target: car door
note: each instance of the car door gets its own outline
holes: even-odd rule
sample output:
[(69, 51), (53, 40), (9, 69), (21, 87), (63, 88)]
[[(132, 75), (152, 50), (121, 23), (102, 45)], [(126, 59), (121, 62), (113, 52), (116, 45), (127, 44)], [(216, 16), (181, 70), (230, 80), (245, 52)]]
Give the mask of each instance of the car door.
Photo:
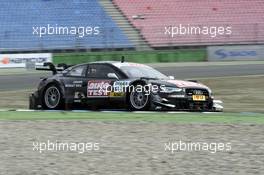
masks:
[[(109, 64), (96, 63), (94, 64), (89, 64), (87, 70), (87, 77), (86, 75), (87, 81), (87, 89), (86, 87), (87, 103), (90, 104), (104, 104), (109, 103), (110, 98), (111, 94), (110, 92), (112, 89), (114, 82), (121, 78), (121, 77), (117, 71)], [(112, 76), (108, 76), (111, 74)], [(114, 76), (113, 75), (116, 75), (116, 77)]]
[(85, 99), (86, 95), (84, 90), (87, 85), (86, 84), (86, 78), (87, 64), (82, 64), (84, 65), (80, 65), (72, 67), (68, 72), (64, 74), (64, 80), (63, 78), (65, 90), (65, 97), (66, 103), (81, 102), (81, 99)]

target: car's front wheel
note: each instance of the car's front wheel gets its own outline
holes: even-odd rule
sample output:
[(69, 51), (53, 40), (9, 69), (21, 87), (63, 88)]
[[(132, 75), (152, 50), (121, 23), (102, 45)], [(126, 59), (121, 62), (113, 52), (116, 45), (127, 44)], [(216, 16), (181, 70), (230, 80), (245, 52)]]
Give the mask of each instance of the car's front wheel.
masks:
[(143, 90), (142, 91), (140, 90), (136, 90), (141, 88), (142, 87), (138, 87), (142, 85), (137, 85), (131, 93), (130, 91), (129, 97), (129, 101), (130, 109), (133, 110), (149, 110), (150, 106), (150, 94), (147, 92)]
[(60, 108), (62, 105), (62, 95), (61, 91), (59, 87), (55, 85), (49, 85), (51, 86), (47, 87), (44, 93), (44, 100), (43, 98), (44, 107), (47, 109), (60, 109)]

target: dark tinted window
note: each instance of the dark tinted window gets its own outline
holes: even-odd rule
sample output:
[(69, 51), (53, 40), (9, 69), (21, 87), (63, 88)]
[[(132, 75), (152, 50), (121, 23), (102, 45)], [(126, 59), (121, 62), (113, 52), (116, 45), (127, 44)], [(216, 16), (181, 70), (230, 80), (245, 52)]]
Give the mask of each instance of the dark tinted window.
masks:
[(69, 76), (84, 77), (85, 76), (86, 68), (88, 66), (84, 65), (80, 65), (82, 66), (78, 66), (73, 68), (69, 71), (67, 75)]
[(107, 74), (110, 73), (115, 73), (119, 78), (119, 76), (115, 70), (110, 66), (108, 65), (93, 64), (88, 66), (87, 77), (90, 78), (106, 78), (106, 79), (108, 78)]
[(160, 72), (148, 66), (121, 66), (120, 68), (128, 77), (133, 78), (138, 78), (143, 77), (159, 79), (168, 79), (168, 77)]

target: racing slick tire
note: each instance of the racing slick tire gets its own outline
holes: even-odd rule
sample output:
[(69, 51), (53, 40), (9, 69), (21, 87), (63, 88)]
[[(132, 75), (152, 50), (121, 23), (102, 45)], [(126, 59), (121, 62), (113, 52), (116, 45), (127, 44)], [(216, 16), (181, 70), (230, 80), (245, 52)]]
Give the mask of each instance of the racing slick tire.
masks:
[(37, 105), (35, 96), (33, 95), (35, 94), (31, 94), (31, 96), (29, 98), (29, 109), (33, 110), (37, 109)]
[(141, 88), (138, 86), (145, 86), (141, 84), (136, 84), (131, 92), (129, 92), (128, 97), (128, 105), (129, 110), (136, 111), (145, 111), (150, 109), (151, 103), (151, 95), (146, 92), (145, 89), (141, 91), (137, 91), (137, 88)]
[(52, 85), (48, 85), (43, 94), (42, 104), (44, 109), (55, 110), (62, 109), (64, 105), (63, 98), (61, 90), (59, 86), (55, 84), (50, 84)]

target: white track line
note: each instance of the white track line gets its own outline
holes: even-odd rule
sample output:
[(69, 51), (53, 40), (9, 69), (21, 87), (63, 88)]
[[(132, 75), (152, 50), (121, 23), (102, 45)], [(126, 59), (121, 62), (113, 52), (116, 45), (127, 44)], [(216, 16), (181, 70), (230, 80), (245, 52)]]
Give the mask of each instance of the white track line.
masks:
[(160, 113), (161, 112), (151, 111), (133, 111), (133, 113), (146, 114), (156, 113)]
[[(19, 109), (0, 109), (0, 112), (13, 112), (11, 111), (18, 112), (70, 112), (83, 113), (96, 112), (113, 113), (129, 113), (146, 114), (156, 114), (160, 113), (177, 114), (184, 114), (191, 113), (193, 112), (183, 111), (132, 111), (134, 112), (125, 111), (119, 110), (121, 111), (107, 110), (98, 111), (86, 110), (74, 110), (70, 111), (58, 110), (37, 110)], [(210, 114), (218, 114), (223, 112), (201, 112), (199, 113)], [(195, 113), (194, 111), (193, 113)]]
[(176, 114), (182, 114), (191, 113), (187, 111), (170, 111), (165, 113)]
[(17, 109), (14, 111), (21, 112), (34, 112), (35, 110), (21, 109)]

